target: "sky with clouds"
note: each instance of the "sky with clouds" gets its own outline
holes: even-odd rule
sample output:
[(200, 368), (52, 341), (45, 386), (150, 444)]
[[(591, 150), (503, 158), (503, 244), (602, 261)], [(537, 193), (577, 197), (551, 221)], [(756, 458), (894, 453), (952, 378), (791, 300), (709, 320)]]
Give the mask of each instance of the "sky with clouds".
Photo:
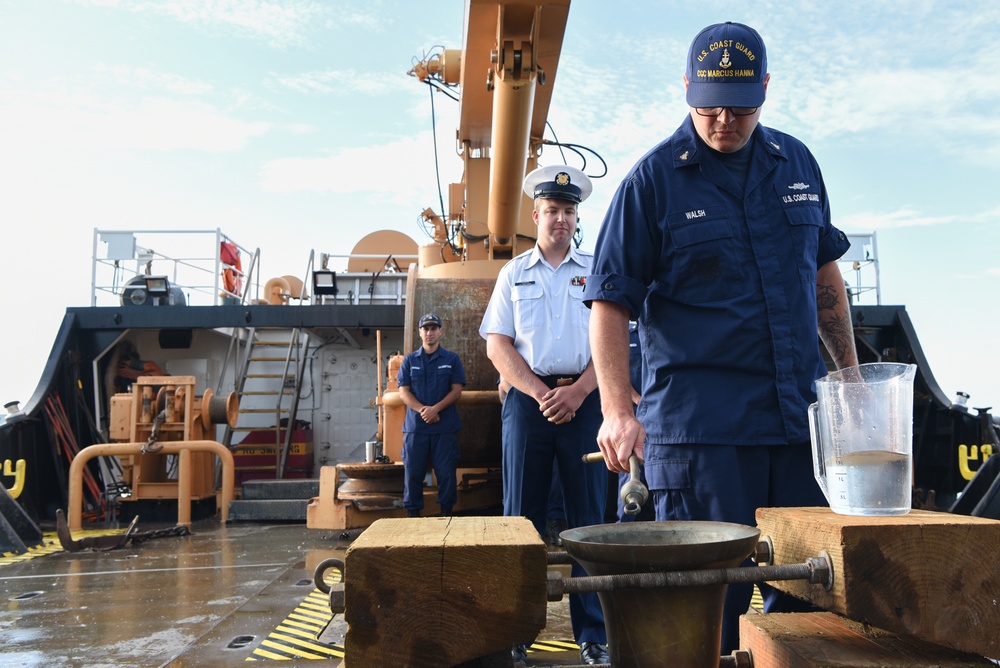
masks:
[[(246, 247), (261, 247), (263, 277), (303, 273), (310, 251), (344, 254), (374, 229), (396, 229), (427, 243), (418, 215), (427, 207), (439, 208), (431, 110), (435, 115), (442, 184), (460, 179), (461, 162), (453, 154), (458, 105), (406, 75), (414, 61), (442, 46), (462, 47), (464, 1), (360, 0), (0, 0), (0, 221), (5, 238), (0, 248), (0, 278), (4, 287), (0, 402), (27, 399), (33, 392), (66, 307), (89, 305), (93, 229), (213, 230), (218, 227)], [(793, 134), (808, 143), (824, 171), (836, 225), (849, 232), (877, 232), (883, 304), (905, 304), (938, 383), (948, 396), (964, 389), (972, 406), (1000, 406), (1000, 311), (995, 304), (1000, 290), (1000, 128), (993, 116), (1000, 103), (1000, 78), (992, 75), (994, 55), (988, 36), (1000, 30), (1000, 6), (978, 2), (749, 1), (730, 5), (649, 0), (573, 0), (549, 118), (557, 139), (590, 147), (609, 167), (582, 211), (586, 247), (592, 247), (603, 212), (620, 179), (645, 151), (673, 131), (687, 112), (681, 78), (687, 46), (700, 27), (728, 19), (756, 26), (766, 42), (771, 80), (761, 122)], [(542, 163), (562, 161), (550, 147)], [(592, 156), (587, 172), (600, 171)]]

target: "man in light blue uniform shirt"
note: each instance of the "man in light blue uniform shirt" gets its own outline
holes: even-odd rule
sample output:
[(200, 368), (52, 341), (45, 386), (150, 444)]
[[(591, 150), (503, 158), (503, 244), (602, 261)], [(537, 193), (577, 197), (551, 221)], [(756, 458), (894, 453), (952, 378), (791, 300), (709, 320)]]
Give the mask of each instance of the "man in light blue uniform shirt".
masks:
[[(583, 302), (583, 291), (593, 256), (574, 247), (572, 241), (577, 225), (578, 205), (593, 191), (589, 178), (578, 169), (558, 164), (533, 170), (524, 180), (524, 192), (535, 199), (533, 218), (538, 228), (536, 247), (514, 258), (502, 268), (479, 331), (487, 342), (487, 354), (510, 389), (502, 406), (504, 515), (528, 517), (542, 537), (545, 533), (549, 493), (554, 458), (557, 462), (567, 524), (569, 528), (603, 523), (609, 475), (603, 466), (582, 463), (582, 456), (597, 449), (596, 434), (602, 419), (588, 337), (590, 312)], [(608, 663), (603, 616), (596, 593), (570, 595), (571, 622), (584, 664)], [(517, 646), (512, 653), (516, 664), (525, 662), (524, 646)], [(586, 575), (580, 566), (573, 564), (573, 576)]]
[[(690, 114), (672, 136), (648, 152), (627, 175), (615, 195), (598, 235), (593, 274), (587, 278), (586, 300), (592, 300), (591, 337), (605, 420), (598, 441), (610, 468), (623, 472), (633, 451), (643, 460), (657, 520), (714, 520), (754, 526), (756, 508), (827, 505), (813, 477), (807, 418), (807, 406), (815, 400), (814, 380), (827, 373), (818, 342), (821, 337), (838, 368), (858, 364), (844, 283), (836, 261), (850, 247), (846, 235), (832, 225), (828, 197), (819, 167), (808, 149), (794, 137), (758, 124), (769, 80), (764, 43), (756, 31), (742, 24), (726, 23), (707, 27), (692, 40), (684, 79)], [(723, 622), (721, 652), (724, 656), (739, 646), (738, 618), (749, 608), (751, 585), (729, 585)], [(642, 398), (635, 414), (629, 401), (628, 322), (638, 317), (644, 360)], [(791, 611), (797, 606), (768, 585), (761, 585), (766, 611)]]

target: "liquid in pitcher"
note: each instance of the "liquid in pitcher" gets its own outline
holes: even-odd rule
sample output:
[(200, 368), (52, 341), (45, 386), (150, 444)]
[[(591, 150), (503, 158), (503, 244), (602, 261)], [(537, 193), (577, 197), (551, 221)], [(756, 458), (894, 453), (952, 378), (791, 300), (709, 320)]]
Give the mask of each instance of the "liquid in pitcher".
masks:
[(846, 454), (838, 458), (830, 458), (826, 460), (831, 509), (838, 513), (853, 515), (897, 515), (909, 512), (911, 504), (912, 457), (908, 454), (884, 450), (865, 450)]

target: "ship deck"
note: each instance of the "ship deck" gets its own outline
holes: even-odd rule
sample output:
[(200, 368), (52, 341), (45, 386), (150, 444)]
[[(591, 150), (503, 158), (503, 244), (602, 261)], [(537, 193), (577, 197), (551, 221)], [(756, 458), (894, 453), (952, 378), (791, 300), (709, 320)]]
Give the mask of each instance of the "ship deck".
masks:
[[(300, 666), (341, 666), (344, 654), (343, 643), (347, 628), (341, 615), (331, 616), (326, 596), (314, 587), (313, 575), (316, 565), (330, 556), (340, 558), (358, 532), (312, 530), (301, 524), (221, 523), (213, 519), (192, 523), (190, 536), (162, 536), (117, 550), (66, 552), (54, 532), (45, 534), (44, 544), (23, 555), (0, 556), (0, 594), (7, 603), (0, 611), (0, 664), (34, 667), (140, 668), (144, 667), (235, 666), (251, 661), (293, 661)], [(549, 604), (546, 627), (529, 653), (529, 665), (576, 665), (580, 660), (568, 621), (568, 604), (564, 601)], [(122, 530), (74, 532), (74, 540)], [(164, 528), (138, 525), (140, 532)]]

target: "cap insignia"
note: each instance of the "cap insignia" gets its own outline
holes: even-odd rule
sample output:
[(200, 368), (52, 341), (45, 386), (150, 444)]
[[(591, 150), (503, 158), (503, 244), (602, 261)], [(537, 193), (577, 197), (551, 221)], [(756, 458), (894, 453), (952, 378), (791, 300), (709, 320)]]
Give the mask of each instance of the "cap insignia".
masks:
[(733, 66), (732, 65), (728, 49), (724, 49), (722, 57), (718, 66), (722, 69), (727, 69)]
[(566, 186), (570, 184), (570, 178), (568, 174), (564, 172), (559, 172), (555, 178), (555, 182), (560, 186)]

